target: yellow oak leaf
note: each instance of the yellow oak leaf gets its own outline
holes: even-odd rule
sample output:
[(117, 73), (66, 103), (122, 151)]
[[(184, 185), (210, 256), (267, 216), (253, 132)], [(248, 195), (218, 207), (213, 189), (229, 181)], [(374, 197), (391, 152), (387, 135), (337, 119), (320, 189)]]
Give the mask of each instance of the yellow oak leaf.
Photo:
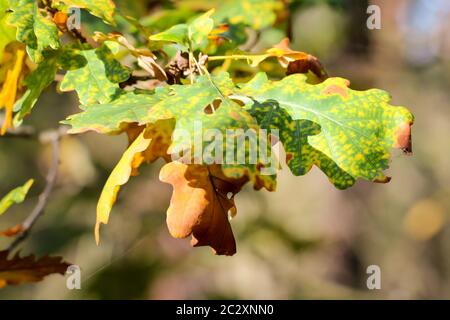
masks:
[(167, 151), (171, 143), (171, 138), (175, 125), (174, 119), (169, 119), (167, 120), (160, 120), (146, 126), (140, 126), (135, 123), (128, 124), (124, 131), (127, 133), (129, 145), (135, 140), (144, 129), (146, 130), (145, 135), (151, 138), (151, 142), (147, 149), (135, 155), (132, 162), (132, 176), (138, 175), (138, 169), (143, 162), (151, 163), (159, 158), (163, 158), (167, 162), (171, 161), (170, 156)]
[(124, 153), (120, 160), (111, 173), (101, 193), (97, 206), (97, 219), (95, 229), (95, 238), (98, 245), (101, 237), (99, 235), (100, 223), (107, 224), (112, 207), (116, 200), (119, 189), (120, 191), (120, 186), (124, 185), (129, 179), (132, 173), (132, 166), (135, 155), (140, 153), (147, 149), (152, 139), (145, 136), (145, 131), (142, 131)]
[(161, 120), (146, 126), (140, 126), (135, 123), (128, 124), (123, 130), (128, 134), (129, 146), (122, 156), (119, 162), (113, 170), (104, 186), (97, 205), (97, 220), (95, 228), (95, 236), (97, 244), (99, 243), (99, 231), (101, 223), (108, 224), (109, 216), (121, 186), (128, 182), (129, 178), (138, 174), (138, 169), (143, 162), (151, 163), (160, 158), (162, 158), (167, 161), (171, 161), (170, 156), (167, 151), (171, 143), (171, 136), (175, 123), (173, 119)]
[(11, 68), (7, 71), (5, 80), (3, 84), (2, 89), (0, 93), (0, 109), (5, 108), (5, 118), (2, 125), (0, 132), (1, 136), (5, 134), (7, 130), (13, 126), (12, 115), (13, 117), (13, 109), (16, 98), (17, 92), (22, 71), (23, 63), (25, 55), (25, 50), (22, 48), (18, 48), (15, 53), (15, 61)]

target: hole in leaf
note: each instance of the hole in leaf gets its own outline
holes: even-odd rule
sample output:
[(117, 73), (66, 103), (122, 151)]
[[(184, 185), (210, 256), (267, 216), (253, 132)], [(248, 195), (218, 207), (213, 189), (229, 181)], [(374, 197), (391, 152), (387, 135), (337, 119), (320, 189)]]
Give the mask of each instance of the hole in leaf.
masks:
[(222, 100), (218, 99), (215, 99), (212, 103), (208, 105), (204, 108), (204, 112), (207, 114), (212, 114), (216, 111), (217, 111), (220, 106), (221, 106)]

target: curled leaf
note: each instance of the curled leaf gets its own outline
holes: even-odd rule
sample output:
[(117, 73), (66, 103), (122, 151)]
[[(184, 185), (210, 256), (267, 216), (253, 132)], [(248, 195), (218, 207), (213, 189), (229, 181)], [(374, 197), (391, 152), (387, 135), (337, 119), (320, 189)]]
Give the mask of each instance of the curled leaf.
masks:
[(139, 49), (135, 47), (121, 34), (116, 32), (114, 33), (104, 34), (100, 32), (96, 32), (94, 38), (95, 40), (100, 42), (109, 41), (114, 41), (118, 43), (128, 50), (137, 60), (138, 65), (144, 70), (148, 72), (151, 76), (163, 81), (167, 80), (167, 76), (163, 68), (157, 64), (156, 60), (157, 58), (150, 50), (146, 49)]
[(139, 135), (124, 153), (116, 166), (111, 173), (101, 193), (97, 206), (97, 219), (95, 229), (95, 238), (98, 245), (101, 237), (99, 235), (100, 223), (107, 224), (112, 207), (116, 200), (119, 189), (120, 191), (120, 186), (124, 185), (129, 179), (131, 175), (133, 167), (132, 166), (135, 155), (147, 149), (150, 143), (151, 139), (144, 137), (144, 131), (139, 134)]
[(15, 62), (7, 72), (6, 78), (3, 84), (2, 90), (0, 92), (0, 109), (5, 108), (5, 118), (1, 130), (0, 134), (3, 135), (5, 134), (7, 130), (13, 126), (12, 118), (13, 114), (13, 109), (16, 98), (18, 88), (24, 59), (25, 53), (24, 49), (20, 48), (16, 50)]

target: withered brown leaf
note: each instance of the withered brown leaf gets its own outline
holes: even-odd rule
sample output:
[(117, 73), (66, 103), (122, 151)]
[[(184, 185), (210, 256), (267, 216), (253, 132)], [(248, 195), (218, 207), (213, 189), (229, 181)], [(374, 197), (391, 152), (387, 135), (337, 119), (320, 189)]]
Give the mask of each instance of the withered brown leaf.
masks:
[(211, 246), (218, 255), (233, 255), (236, 251), (236, 244), (228, 217), (235, 214), (236, 209), (234, 201), (234, 195), (239, 192), (242, 186), (247, 182), (247, 178), (237, 180), (228, 178), (223, 174), (220, 165), (209, 166), (193, 164), (185, 164), (175, 161), (166, 164), (160, 171), (160, 180), (173, 185), (173, 193), (167, 215), (167, 225), (172, 236), (178, 238), (184, 238), (192, 235), (191, 245), (196, 246)]
[(64, 275), (69, 265), (69, 264), (63, 261), (61, 257), (56, 257), (44, 256), (40, 258), (35, 258), (34, 254), (24, 257), (20, 257), (18, 253), (10, 259), (8, 259), (9, 251), (5, 250), (0, 252), (0, 289), (8, 285), (17, 285), (25, 283), (42, 281), (45, 276), (58, 273)]

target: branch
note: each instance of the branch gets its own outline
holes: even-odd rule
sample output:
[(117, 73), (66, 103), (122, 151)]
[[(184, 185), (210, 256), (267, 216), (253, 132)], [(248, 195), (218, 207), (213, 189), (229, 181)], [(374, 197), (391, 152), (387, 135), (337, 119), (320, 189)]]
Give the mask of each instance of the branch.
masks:
[(43, 191), (39, 196), (37, 204), (29, 215), (20, 225), (20, 231), (15, 239), (7, 249), (11, 251), (27, 238), (32, 228), (38, 219), (44, 212), (50, 196), (56, 182), (59, 164), (60, 144), (60, 139), (66, 132), (64, 128), (60, 128), (56, 130), (43, 132), (39, 136), (40, 143), (51, 143), (52, 149), (52, 161), (46, 179), (46, 185)]
[(12, 129), (8, 129), (5, 134), (2, 138), (37, 138), (36, 131), (34, 127), (30, 126), (19, 126), (19, 127)]

